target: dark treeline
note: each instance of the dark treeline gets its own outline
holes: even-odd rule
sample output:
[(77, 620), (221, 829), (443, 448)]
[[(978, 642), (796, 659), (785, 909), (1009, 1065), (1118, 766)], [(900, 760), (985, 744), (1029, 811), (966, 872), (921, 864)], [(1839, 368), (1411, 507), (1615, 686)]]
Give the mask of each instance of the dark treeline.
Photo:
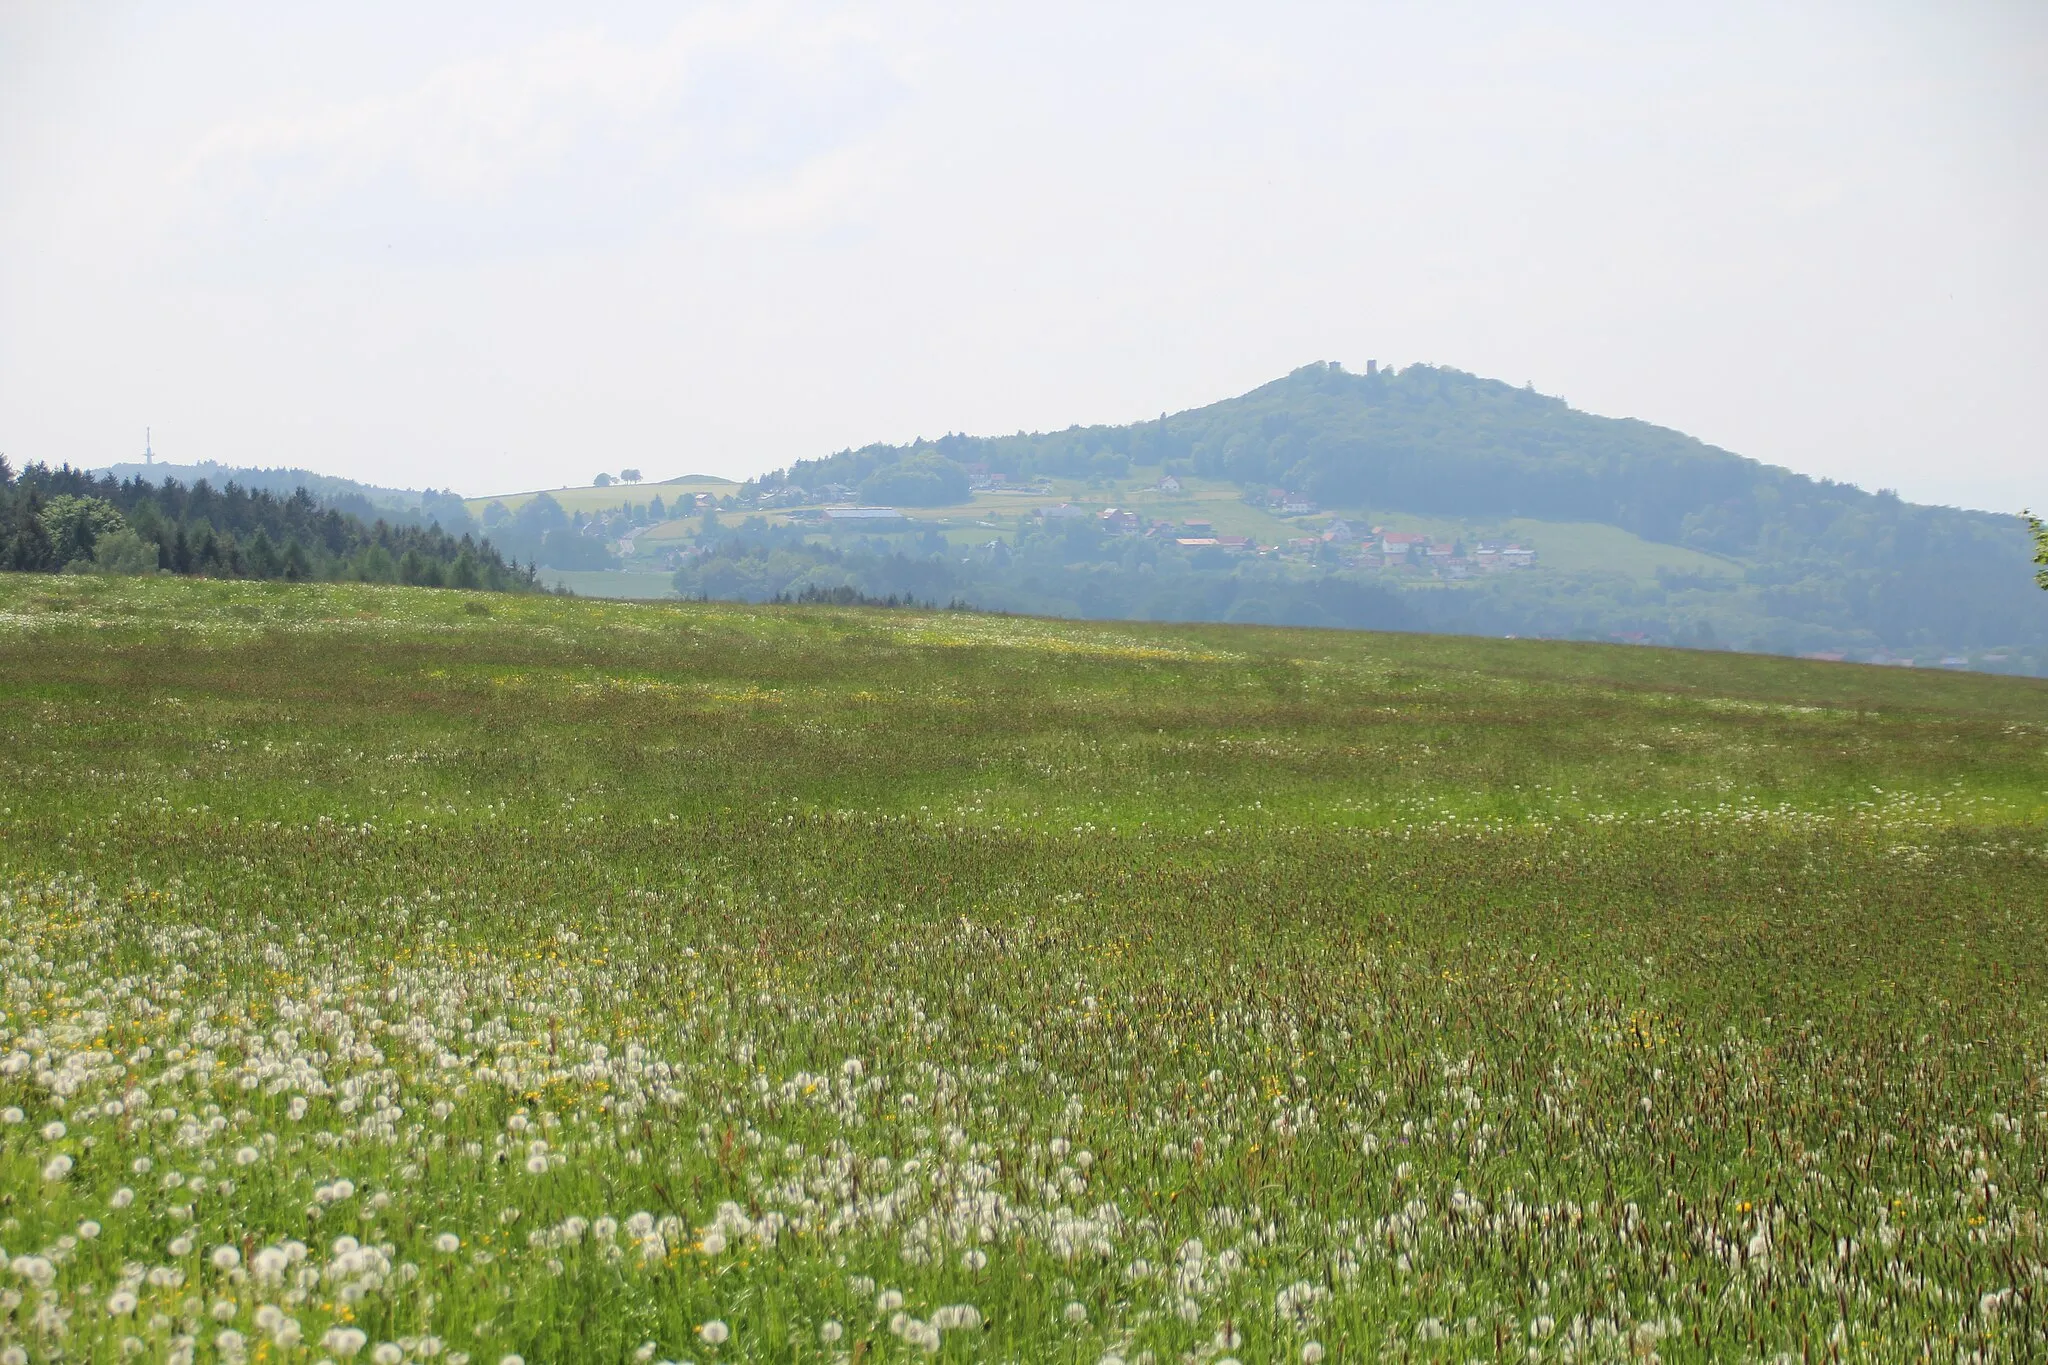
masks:
[(438, 525), (395, 525), (321, 502), (302, 487), (286, 496), (229, 483), (217, 489), (207, 481), (121, 479), (70, 468), (30, 464), (18, 475), (0, 458), (0, 566), (12, 571), (150, 573), (293, 580), (347, 580), (506, 591), (535, 591), (534, 569), (508, 562), (489, 542), (451, 533)]
[[(932, 600), (919, 601), (913, 598), (894, 595), (874, 596), (844, 584), (829, 589), (808, 584), (794, 594), (780, 593), (768, 600), (775, 605), (819, 605), (938, 610), (937, 603)], [(948, 603), (947, 610), (972, 610), (965, 604), (956, 598)]]

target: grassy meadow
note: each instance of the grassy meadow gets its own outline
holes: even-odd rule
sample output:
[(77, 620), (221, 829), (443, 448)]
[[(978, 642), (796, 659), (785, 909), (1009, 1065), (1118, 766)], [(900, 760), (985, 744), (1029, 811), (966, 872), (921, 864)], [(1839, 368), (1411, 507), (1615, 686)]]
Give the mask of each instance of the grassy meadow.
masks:
[(960, 614), (575, 601), (377, 587), (0, 575), (0, 1365), (29, 1360), (990, 1362), (2042, 1360), (2048, 1349), (2048, 685), (2027, 680), (1523, 641), (1041, 621)]

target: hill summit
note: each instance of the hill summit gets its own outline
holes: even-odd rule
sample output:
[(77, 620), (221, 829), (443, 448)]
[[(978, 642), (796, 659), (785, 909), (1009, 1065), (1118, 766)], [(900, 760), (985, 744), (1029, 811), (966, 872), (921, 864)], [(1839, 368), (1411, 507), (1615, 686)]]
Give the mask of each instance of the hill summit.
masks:
[[(1539, 574), (1470, 583), (1368, 581), (1397, 595), (1363, 614), (1342, 562), (1310, 576), (1244, 559), (1229, 570), (1241, 583), (1256, 580), (1262, 609), (1225, 611), (1236, 619), (1664, 641), (1998, 667), (2048, 664), (2048, 597), (2033, 588), (2028, 540), (2019, 517), (1924, 505), (1767, 465), (1648, 422), (1583, 413), (1558, 398), (1446, 367), (1418, 365), (1359, 373), (1317, 362), (1235, 398), (1147, 421), (990, 437), (958, 436), (849, 450), (780, 470), (747, 486), (755, 498), (787, 488), (853, 491), (901, 506), (962, 504), (970, 484), (1022, 487), (1072, 480), (1109, 502), (1133, 479), (1223, 481), (1251, 501), (1388, 526), (1406, 516), (1462, 525), (1478, 536), (1491, 524), (1550, 524), (1553, 543), (1603, 527), (1675, 553), (1654, 573), (1547, 559)], [(1026, 610), (1063, 610), (1061, 573), (1039, 574), (1039, 592), (979, 593)], [(1179, 615), (1127, 599), (1107, 613), (1082, 606), (1074, 614)]]

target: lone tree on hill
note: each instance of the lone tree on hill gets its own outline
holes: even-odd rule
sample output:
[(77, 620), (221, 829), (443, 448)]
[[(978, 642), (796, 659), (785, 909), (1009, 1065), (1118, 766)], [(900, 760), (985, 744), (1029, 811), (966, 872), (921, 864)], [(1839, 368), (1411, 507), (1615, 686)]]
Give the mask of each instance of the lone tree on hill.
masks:
[(593, 486), (602, 488), (610, 486), (614, 481), (612, 476), (608, 473), (601, 472), (594, 477), (593, 482)]
[(621, 471), (620, 477), (625, 483), (636, 484), (642, 480), (642, 472), (636, 468), (629, 468)]

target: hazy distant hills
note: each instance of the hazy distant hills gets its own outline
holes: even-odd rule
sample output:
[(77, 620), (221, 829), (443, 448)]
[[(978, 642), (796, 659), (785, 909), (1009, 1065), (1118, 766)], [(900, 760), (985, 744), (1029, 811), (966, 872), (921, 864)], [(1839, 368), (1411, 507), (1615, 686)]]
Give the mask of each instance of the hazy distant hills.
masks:
[(231, 482), (244, 489), (288, 496), (302, 486), (323, 504), (372, 522), (380, 518), (397, 523), (437, 523), (457, 535), (477, 529), (462, 499), (452, 492), (430, 488), (421, 490), (387, 488), (298, 468), (265, 468), (223, 465), (210, 461), (194, 464), (130, 462), (107, 466), (102, 471), (118, 480), (141, 479), (154, 484), (172, 478), (188, 486), (203, 479), (218, 490)]
[[(1652, 581), (1596, 570), (1543, 573), (1455, 585), (1404, 583), (1399, 608), (1366, 613), (1417, 627), (1714, 643), (1785, 652), (1895, 653), (2036, 669), (2048, 655), (2048, 596), (2031, 585), (2029, 544), (2017, 516), (1926, 506), (1762, 464), (1643, 421), (1597, 417), (1530, 390), (1431, 365), (1363, 374), (1316, 363), (1236, 398), (1146, 422), (997, 437), (950, 436), (905, 446), (872, 446), (797, 465), (761, 484), (836, 485), (910, 493), (942, 484), (934, 456), (971, 473), (1017, 481), (1082, 478), (1112, 487), (1152, 471), (1287, 493), (1325, 513), (1443, 518), (1479, 525), (1516, 519), (1604, 527), (1725, 561), (1726, 574), (1661, 574)], [(1296, 582), (1266, 600), (1286, 599), (1283, 620), (1352, 624), (1346, 613), (1317, 613), (1314, 592)], [(1338, 583), (1322, 583), (1332, 601), (1345, 596)]]
[[(2033, 587), (2030, 543), (2018, 516), (1926, 506), (1762, 464), (1646, 422), (1591, 415), (1533, 391), (1430, 365), (1358, 374), (1316, 363), (1236, 398), (1138, 423), (850, 449), (739, 485), (699, 479), (489, 499), (381, 488), (295, 469), (117, 465), (114, 474), (310, 493), (357, 516), (476, 532), (587, 592), (634, 595), (666, 593), (759, 600), (820, 589), (1049, 615), (1238, 622), (1622, 640), (2048, 674), (2048, 595)], [(849, 520), (827, 506), (853, 500), (903, 509), (900, 519)]]

